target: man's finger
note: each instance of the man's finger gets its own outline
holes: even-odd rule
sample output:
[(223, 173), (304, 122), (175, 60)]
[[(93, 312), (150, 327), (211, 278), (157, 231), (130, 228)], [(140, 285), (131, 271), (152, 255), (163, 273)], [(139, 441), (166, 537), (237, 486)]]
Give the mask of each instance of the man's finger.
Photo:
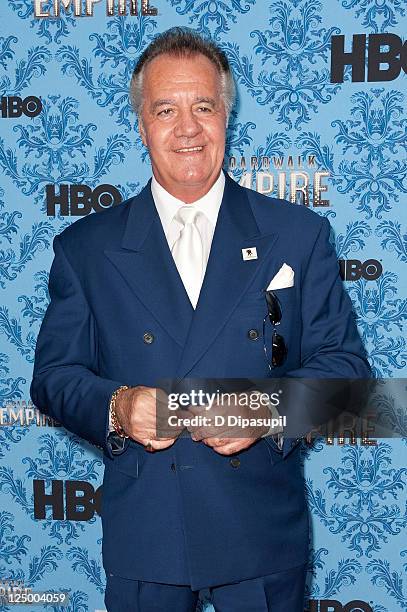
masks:
[(175, 438), (172, 438), (164, 440), (158, 440), (150, 438), (150, 439), (144, 441), (143, 443), (146, 451), (151, 452), (153, 452), (161, 450), (169, 447), (173, 445), (175, 441)]
[(208, 408), (209, 405), (207, 405), (203, 404), (198, 406), (190, 405), (189, 404), (187, 411), (190, 412), (195, 415), (198, 414), (203, 413), (201, 414), (208, 412), (207, 408)]
[(230, 455), (234, 454), (238, 452), (243, 449), (237, 448), (233, 445), (224, 445), (226, 446), (221, 446), (213, 447), (213, 450), (219, 454), (224, 455)]
[(219, 447), (229, 443), (230, 441), (229, 439), (225, 439), (217, 437), (208, 437), (205, 439), (205, 443), (206, 443), (213, 448)]

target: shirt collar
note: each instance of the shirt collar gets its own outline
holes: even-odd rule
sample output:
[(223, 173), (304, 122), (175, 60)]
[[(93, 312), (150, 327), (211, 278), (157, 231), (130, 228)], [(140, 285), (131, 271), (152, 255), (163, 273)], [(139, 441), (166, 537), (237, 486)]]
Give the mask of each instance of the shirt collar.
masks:
[[(186, 206), (185, 202), (174, 197), (161, 186), (153, 175), (151, 183), (151, 191), (165, 234), (167, 234), (171, 224), (172, 220), (181, 206)], [(223, 195), (225, 183), (224, 171), (221, 171), (219, 176), (209, 191), (201, 198), (191, 204), (199, 210), (204, 213), (207, 218), (215, 227)]]

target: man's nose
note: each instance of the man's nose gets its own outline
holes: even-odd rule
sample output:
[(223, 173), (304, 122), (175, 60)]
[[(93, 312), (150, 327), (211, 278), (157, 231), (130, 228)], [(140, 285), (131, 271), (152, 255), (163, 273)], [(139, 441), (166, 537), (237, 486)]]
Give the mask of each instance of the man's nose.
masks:
[(188, 110), (185, 110), (180, 113), (175, 130), (175, 136), (180, 137), (186, 136), (190, 138), (198, 134), (202, 131), (202, 127), (198, 119), (192, 111)]

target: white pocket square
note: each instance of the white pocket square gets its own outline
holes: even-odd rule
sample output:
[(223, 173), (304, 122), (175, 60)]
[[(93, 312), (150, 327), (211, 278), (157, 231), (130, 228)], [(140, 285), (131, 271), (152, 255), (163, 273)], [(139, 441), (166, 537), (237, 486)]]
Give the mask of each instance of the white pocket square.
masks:
[(274, 290), (286, 288), (294, 286), (294, 272), (292, 268), (284, 262), (280, 269), (270, 282), (266, 290)]

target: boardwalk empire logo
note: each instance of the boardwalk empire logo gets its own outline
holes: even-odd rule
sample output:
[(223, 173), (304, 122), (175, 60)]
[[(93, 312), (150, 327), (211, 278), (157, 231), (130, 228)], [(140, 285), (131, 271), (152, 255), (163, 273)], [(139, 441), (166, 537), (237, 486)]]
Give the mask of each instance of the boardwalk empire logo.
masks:
[(316, 207), (330, 207), (330, 201), (323, 197), (328, 188), (325, 182), (330, 175), (328, 171), (320, 168), (316, 165), (315, 156), (311, 155), (306, 156), (296, 155), (280, 156), (273, 156), (229, 157), (227, 170), (232, 177), (240, 179), (238, 184), (255, 190), (260, 193), (283, 199), (289, 200), (293, 203)]
[(104, 4), (106, 8), (106, 13), (108, 17), (123, 16), (127, 15), (134, 16), (142, 15), (147, 16), (157, 15), (157, 8), (150, 5), (150, 0), (33, 0), (34, 8), (34, 14), (36, 18), (59, 18), (63, 9), (66, 12), (70, 11), (76, 17), (89, 17), (93, 16), (95, 6)]

